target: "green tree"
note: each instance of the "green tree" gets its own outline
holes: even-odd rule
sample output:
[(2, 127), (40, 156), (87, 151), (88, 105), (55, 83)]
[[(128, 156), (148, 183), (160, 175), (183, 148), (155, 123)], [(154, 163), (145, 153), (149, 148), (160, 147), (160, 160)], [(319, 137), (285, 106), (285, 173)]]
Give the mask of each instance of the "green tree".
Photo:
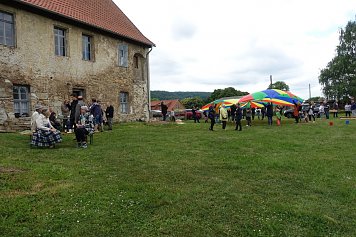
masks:
[(310, 97), (312, 98), (308, 99), (308, 102), (313, 102), (311, 101), (316, 102), (324, 101), (324, 98), (317, 96), (319, 97)]
[(181, 101), (182, 104), (187, 108), (192, 108), (194, 106), (201, 108), (205, 103), (205, 102), (202, 98), (198, 97), (193, 97), (195, 98), (186, 98), (182, 100)]
[(276, 81), (276, 82), (272, 84), (267, 88), (270, 89), (278, 89), (282, 90), (289, 91), (289, 87), (285, 82), (281, 81)]
[(221, 89), (215, 89), (214, 91), (209, 98), (209, 101), (214, 101), (214, 100), (226, 97), (239, 96), (243, 96), (248, 94), (248, 92), (243, 92), (232, 87), (227, 87), (229, 88)]
[(344, 29), (340, 30), (339, 40), (339, 44), (336, 49), (336, 56), (327, 64), (326, 68), (322, 69), (319, 76), (319, 82), (322, 86), (323, 92), (327, 98), (339, 99), (347, 97), (356, 95), (356, 21), (349, 21)]

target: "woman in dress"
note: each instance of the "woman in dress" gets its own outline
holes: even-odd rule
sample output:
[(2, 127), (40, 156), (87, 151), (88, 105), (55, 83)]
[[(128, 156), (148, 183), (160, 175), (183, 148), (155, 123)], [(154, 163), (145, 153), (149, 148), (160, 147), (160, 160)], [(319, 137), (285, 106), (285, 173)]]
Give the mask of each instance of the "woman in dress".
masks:
[(31, 144), (38, 147), (45, 147), (54, 148), (56, 143), (61, 143), (62, 139), (60, 132), (54, 128), (51, 124), (49, 120), (50, 112), (48, 109), (44, 109), (41, 114), (40, 114), (36, 120), (36, 131), (33, 133), (32, 138)]

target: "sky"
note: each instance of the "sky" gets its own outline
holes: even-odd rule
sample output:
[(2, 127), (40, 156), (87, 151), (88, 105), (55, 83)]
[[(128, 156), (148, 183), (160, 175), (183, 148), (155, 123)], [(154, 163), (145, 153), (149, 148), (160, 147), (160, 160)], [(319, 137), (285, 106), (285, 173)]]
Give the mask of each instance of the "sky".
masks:
[(319, 73), (335, 55), (335, 51), (338, 44), (339, 30), (345, 27), (348, 21), (356, 19), (356, 0), (350, 0), (251, 0), (247, 1), (231, 0), (113, 0), (130, 19), (144, 35), (157, 45), (150, 54), (150, 68), (151, 90), (182, 91), (202, 91), (211, 92), (215, 89), (222, 89), (230, 87), (251, 93), (266, 89), (270, 82), (270, 74), (274, 81), (283, 81), (290, 87), (290, 91), (305, 99), (309, 98), (309, 83), (312, 97), (322, 95), (321, 88), (318, 82)]

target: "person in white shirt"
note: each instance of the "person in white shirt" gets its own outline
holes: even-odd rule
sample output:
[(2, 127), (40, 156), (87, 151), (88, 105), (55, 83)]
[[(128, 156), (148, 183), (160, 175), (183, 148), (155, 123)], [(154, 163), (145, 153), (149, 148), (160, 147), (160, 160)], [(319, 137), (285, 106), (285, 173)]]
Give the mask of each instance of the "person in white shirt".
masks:
[(36, 121), (39, 116), (41, 112), (43, 107), (41, 106), (43, 105), (38, 104), (36, 105), (35, 106), (35, 112), (32, 114), (31, 119), (31, 128), (32, 132), (35, 132), (37, 128), (36, 125)]
[(33, 133), (31, 144), (35, 146), (41, 147), (45, 147), (54, 148), (54, 147), (56, 143), (61, 143), (62, 139), (60, 132), (53, 127), (49, 121), (50, 111), (46, 109), (43, 109), (42, 113), (40, 114), (36, 120), (36, 127), (37, 129), (35, 133)]
[(321, 103), (319, 107), (319, 113), (321, 120), (324, 116), (325, 112), (325, 108), (323, 103)]
[(347, 102), (345, 106), (345, 116), (347, 117), (351, 117), (351, 104), (350, 104)]

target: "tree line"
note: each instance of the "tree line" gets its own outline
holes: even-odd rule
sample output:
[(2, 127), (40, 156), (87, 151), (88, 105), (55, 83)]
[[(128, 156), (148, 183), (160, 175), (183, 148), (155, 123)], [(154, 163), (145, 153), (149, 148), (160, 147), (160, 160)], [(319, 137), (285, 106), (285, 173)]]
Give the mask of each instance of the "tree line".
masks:
[(319, 83), (321, 84), (324, 95), (329, 99), (335, 99), (339, 100), (342, 99), (348, 101), (352, 97), (356, 97), (356, 21), (349, 21), (344, 29), (340, 29), (339, 38), (339, 44), (336, 48), (336, 54), (334, 58), (327, 64), (325, 68), (320, 71), (319, 79)]

